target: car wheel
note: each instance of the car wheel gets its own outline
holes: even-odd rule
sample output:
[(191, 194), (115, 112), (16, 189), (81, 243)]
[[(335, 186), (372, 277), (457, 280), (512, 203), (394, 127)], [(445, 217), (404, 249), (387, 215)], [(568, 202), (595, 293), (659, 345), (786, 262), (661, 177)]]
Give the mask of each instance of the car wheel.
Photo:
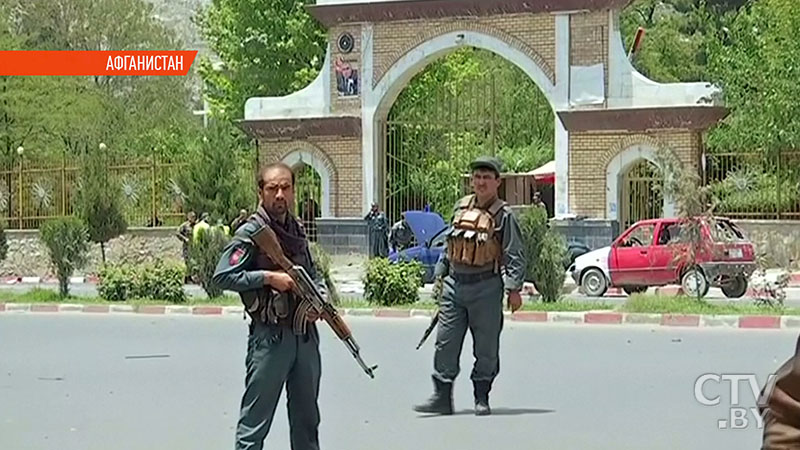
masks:
[(743, 296), (747, 291), (748, 285), (747, 280), (741, 276), (737, 276), (732, 278), (726, 283), (721, 286), (721, 289), (724, 295), (729, 298), (739, 298)]
[(646, 292), (648, 288), (648, 286), (623, 286), (622, 288), (625, 293), (629, 295), (633, 295), (633, 294)]
[(681, 286), (685, 294), (690, 297), (703, 297), (708, 293), (710, 286), (706, 277), (702, 270), (698, 268), (690, 268), (683, 274), (681, 281)]
[(586, 271), (582, 277), (581, 286), (582, 290), (587, 296), (600, 297), (604, 295), (608, 288), (608, 283), (604, 274), (598, 268), (591, 268)]

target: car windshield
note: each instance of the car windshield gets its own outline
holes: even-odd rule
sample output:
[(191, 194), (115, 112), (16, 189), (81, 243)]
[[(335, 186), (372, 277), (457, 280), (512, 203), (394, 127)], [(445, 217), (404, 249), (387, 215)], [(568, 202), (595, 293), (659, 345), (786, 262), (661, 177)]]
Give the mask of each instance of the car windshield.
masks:
[(710, 227), (712, 234), (714, 240), (718, 242), (734, 242), (746, 240), (746, 239), (742, 231), (734, 224), (727, 220), (718, 219), (713, 221), (713, 226)]

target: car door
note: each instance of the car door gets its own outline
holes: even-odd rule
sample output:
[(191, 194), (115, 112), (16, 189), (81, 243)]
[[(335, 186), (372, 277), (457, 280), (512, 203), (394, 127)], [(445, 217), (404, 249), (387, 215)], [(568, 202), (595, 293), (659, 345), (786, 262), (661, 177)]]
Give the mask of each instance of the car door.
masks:
[(660, 222), (656, 230), (656, 234), (654, 244), (649, 252), (651, 265), (649, 285), (662, 285), (677, 283), (678, 274), (679, 258), (681, 250), (680, 234), (681, 228), (680, 223), (676, 220), (666, 220)]
[(623, 234), (612, 246), (610, 274), (613, 286), (635, 286), (648, 285), (650, 274), (650, 252), (652, 248), (656, 222), (643, 222), (636, 224)]

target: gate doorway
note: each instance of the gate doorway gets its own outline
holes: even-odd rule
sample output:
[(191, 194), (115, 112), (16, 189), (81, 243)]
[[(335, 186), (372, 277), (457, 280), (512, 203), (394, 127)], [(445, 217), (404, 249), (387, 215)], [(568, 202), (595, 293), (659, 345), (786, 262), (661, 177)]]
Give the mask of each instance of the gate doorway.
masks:
[(295, 209), (298, 219), (300, 219), (306, 231), (309, 240), (313, 242), (317, 241), (316, 219), (321, 216), (322, 186), (322, 182), (321, 177), (314, 168), (306, 164), (302, 164), (294, 169), (295, 177)]
[(378, 122), (383, 146), (380, 159), (381, 167), (377, 179), (381, 189), (379, 200), (391, 224), (398, 221), (403, 211), (431, 209), (449, 220), (455, 203), (463, 194), (461, 176), (468, 172), (469, 163), (479, 155), (494, 155), (504, 161), (508, 172), (530, 171), (554, 158), (554, 115), (549, 102), (533, 80), (520, 69), (495, 53), (473, 48), (462, 48), (435, 62), (412, 79), (394, 103), (385, 120)]
[(657, 166), (646, 159), (641, 159), (630, 167), (622, 176), (621, 190), (620, 233), (638, 221), (662, 217), (664, 204), (663, 191), (663, 177)]

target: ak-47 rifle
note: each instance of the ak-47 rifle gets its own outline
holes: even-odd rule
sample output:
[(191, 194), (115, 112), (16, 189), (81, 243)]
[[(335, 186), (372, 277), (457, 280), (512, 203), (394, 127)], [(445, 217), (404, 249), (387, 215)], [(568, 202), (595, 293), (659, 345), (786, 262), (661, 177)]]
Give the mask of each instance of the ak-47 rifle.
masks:
[[(418, 351), (430, 335), (436, 326), (438, 322), (440, 313), (438, 307), (435, 312), (428, 327), (425, 331), (423, 335), (416, 348)], [(434, 297), (437, 301), (437, 305), (441, 298), (443, 287), (443, 281), (440, 277), (435, 280), (434, 286)]]
[(368, 376), (374, 379), (374, 371), (378, 365), (368, 367), (360, 356), (360, 348), (353, 337), (352, 333), (333, 305), (324, 298), (303, 266), (293, 264), (285, 255), (274, 232), (269, 225), (265, 224), (251, 237), (261, 249), (294, 280), (294, 292), (301, 300), (294, 318), (294, 328), (305, 332), (307, 315), (312, 308), (321, 318), (325, 320), (340, 340), (342, 340), (355, 359)]

